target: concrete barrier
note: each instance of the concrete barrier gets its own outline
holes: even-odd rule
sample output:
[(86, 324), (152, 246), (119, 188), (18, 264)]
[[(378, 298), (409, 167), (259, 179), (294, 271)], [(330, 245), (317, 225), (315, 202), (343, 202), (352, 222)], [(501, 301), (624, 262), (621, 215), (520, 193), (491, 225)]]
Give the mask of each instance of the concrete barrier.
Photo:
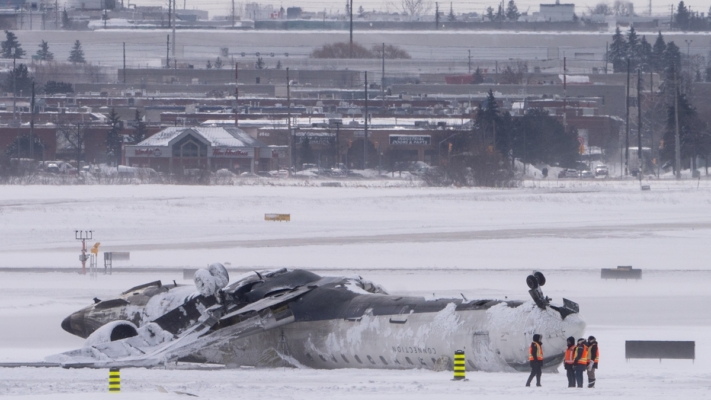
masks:
[(674, 359), (688, 359), (695, 360), (695, 341), (625, 341), (625, 358), (628, 360), (633, 358), (640, 359)]
[(630, 266), (619, 266), (615, 269), (601, 269), (601, 279), (642, 279), (642, 269), (634, 269)]

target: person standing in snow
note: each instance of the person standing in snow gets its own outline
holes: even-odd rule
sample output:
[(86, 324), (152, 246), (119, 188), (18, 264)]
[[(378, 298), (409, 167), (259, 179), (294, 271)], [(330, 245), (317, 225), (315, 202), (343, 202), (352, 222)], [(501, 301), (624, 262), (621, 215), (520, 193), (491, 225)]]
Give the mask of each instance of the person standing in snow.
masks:
[(588, 341), (588, 363), (587, 367), (588, 383), (588, 388), (594, 388), (596, 380), (595, 371), (598, 367), (599, 357), (599, 352), (598, 345), (594, 336), (589, 336)]
[(574, 354), (576, 346), (575, 342), (575, 338), (571, 336), (567, 338), (567, 348), (565, 352), (564, 363), (564, 368), (565, 368), (568, 381), (568, 387), (574, 388), (576, 385), (575, 379), (574, 362)]
[(531, 368), (531, 373), (527, 381), (526, 386), (529, 387), (534, 376), (536, 377), (536, 386), (541, 387), (541, 380), (543, 357), (541, 338), (541, 334), (533, 334), (533, 340), (529, 348), (529, 360)]
[(574, 354), (574, 360), (575, 378), (578, 388), (583, 388), (583, 372), (587, 369), (588, 353), (588, 349), (587, 344), (584, 338), (580, 338), (575, 349)]

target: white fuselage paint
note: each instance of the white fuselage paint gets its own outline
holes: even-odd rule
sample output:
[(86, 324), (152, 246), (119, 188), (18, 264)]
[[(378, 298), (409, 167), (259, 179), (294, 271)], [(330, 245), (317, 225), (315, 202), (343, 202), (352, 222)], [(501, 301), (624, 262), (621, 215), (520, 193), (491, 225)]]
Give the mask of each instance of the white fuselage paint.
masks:
[(456, 350), (465, 350), (467, 370), (500, 371), (511, 371), (528, 368), (528, 348), (535, 333), (542, 334), (543, 351), (546, 362), (543, 368), (554, 369), (559, 365), (566, 347), (566, 337), (581, 337), (586, 325), (576, 313), (562, 319), (558, 312), (549, 308), (540, 309), (532, 302), (527, 302), (513, 309), (502, 303), (488, 309), (456, 311), (454, 302), (438, 313), (422, 313), (399, 315), (373, 316), (369, 309), (357, 320), (332, 320), (296, 322), (268, 332), (232, 341), (216, 348), (204, 349), (198, 353), (209, 361), (235, 366), (257, 366), (264, 361), (265, 352), (274, 349), (282, 356), (286, 356), (305, 366), (323, 369), (348, 368), (397, 369), (417, 368), (430, 369), (447, 368)]

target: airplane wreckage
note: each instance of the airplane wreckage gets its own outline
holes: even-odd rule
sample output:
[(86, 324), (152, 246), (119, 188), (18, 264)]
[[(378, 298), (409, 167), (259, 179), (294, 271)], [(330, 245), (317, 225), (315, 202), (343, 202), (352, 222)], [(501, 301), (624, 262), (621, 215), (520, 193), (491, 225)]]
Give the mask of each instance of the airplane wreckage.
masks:
[(555, 370), (563, 360), (567, 336), (580, 337), (585, 327), (576, 303), (563, 298), (563, 305), (555, 305), (540, 291), (546, 280), (540, 271), (528, 276), (526, 281), (533, 301), (446, 299), (429, 299), (388, 294), (383, 288), (359, 277), (323, 277), (306, 270), (281, 270), (249, 274), (230, 284), (227, 271), (220, 263), (196, 271), (195, 285), (163, 284), (158, 281), (135, 287), (110, 300), (93, 299), (95, 303), (67, 317), (61, 327), (68, 332), (87, 339), (83, 348), (47, 357), (47, 361), (56, 362), (65, 367), (153, 367), (179, 361), (222, 364), (228, 367), (251, 366), (303, 366), (322, 369), (348, 368), (399, 369), (451, 369), (451, 358), (456, 350), (466, 350), (468, 370), (499, 371), (528, 371), (528, 347), (535, 332), (543, 336), (544, 370)]

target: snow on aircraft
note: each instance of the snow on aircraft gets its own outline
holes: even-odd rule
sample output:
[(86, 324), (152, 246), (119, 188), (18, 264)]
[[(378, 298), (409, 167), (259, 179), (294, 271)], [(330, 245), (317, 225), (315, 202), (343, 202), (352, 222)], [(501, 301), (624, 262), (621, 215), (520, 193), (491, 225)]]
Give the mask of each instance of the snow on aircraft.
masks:
[(194, 285), (163, 284), (156, 281), (127, 290), (117, 298), (103, 301), (94, 298), (95, 303), (67, 317), (61, 327), (68, 332), (87, 339), (84, 347), (48, 357), (48, 361), (57, 362), (66, 367), (151, 367), (179, 361), (223, 364), (228, 367), (249, 366), (303, 366), (323, 369), (346, 368), (397, 369), (451, 369), (451, 360), (456, 349), (466, 351), (468, 370), (499, 371), (528, 371), (528, 347), (535, 332), (543, 336), (544, 370), (554, 370), (563, 360), (567, 336), (581, 337), (585, 324), (578, 314), (578, 305), (564, 298), (562, 305), (554, 305), (540, 290), (546, 279), (540, 271), (526, 277), (532, 301), (451, 298), (429, 299), (388, 294), (382, 287), (358, 277), (323, 277), (306, 270), (281, 270), (248, 274), (230, 285), (227, 271), (220, 263), (196, 271)]

